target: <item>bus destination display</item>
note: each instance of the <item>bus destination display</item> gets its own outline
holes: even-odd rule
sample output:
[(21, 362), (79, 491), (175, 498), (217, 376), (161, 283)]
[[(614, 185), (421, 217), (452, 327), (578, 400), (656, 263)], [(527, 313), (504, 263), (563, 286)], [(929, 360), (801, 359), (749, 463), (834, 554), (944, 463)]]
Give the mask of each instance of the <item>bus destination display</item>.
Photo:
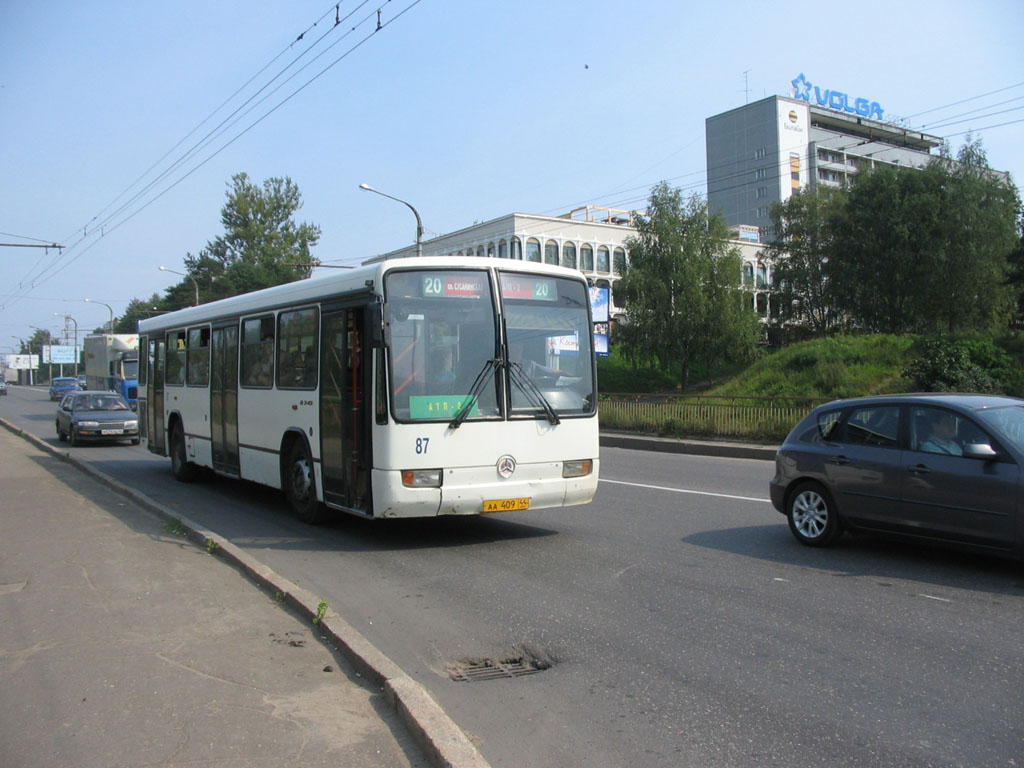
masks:
[(553, 279), (544, 278), (525, 275), (515, 275), (501, 274), (501, 289), (502, 297), (508, 299), (516, 299), (554, 301), (558, 298), (556, 285)]
[(431, 298), (438, 297), (479, 298), (488, 294), (487, 287), (487, 277), (483, 275), (451, 274), (423, 274), (422, 279), (423, 296)]

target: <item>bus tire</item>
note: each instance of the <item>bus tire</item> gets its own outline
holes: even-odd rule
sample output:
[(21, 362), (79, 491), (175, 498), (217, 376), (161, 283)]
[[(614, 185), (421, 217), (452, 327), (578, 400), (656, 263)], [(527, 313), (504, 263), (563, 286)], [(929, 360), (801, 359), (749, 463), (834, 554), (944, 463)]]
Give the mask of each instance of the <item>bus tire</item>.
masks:
[(199, 477), (199, 468), (194, 464), (188, 462), (183, 433), (180, 422), (172, 428), (170, 443), (170, 454), (172, 465), (172, 471), (176, 479), (181, 482), (193, 482)]
[(309, 524), (317, 524), (323, 521), (325, 514), (325, 508), (317, 499), (313, 463), (305, 442), (301, 439), (293, 441), (288, 450), (284, 472), (284, 491), (289, 505), (295, 517)]

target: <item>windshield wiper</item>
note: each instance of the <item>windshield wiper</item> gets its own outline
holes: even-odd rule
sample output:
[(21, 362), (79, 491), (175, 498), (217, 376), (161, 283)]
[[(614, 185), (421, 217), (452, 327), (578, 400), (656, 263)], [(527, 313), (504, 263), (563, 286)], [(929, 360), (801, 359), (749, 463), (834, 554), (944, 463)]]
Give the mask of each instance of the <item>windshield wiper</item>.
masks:
[(550, 424), (555, 425), (560, 424), (560, 419), (550, 403), (532, 379), (518, 362), (509, 361), (507, 365), (509, 372), (509, 379), (523, 391), (531, 405), (538, 408), (544, 412)]
[(449, 424), (449, 429), (457, 429), (468, 417), (479, 396), (494, 370), (498, 368), (504, 363), (499, 359), (488, 359), (474, 381), (467, 396), (466, 402)]

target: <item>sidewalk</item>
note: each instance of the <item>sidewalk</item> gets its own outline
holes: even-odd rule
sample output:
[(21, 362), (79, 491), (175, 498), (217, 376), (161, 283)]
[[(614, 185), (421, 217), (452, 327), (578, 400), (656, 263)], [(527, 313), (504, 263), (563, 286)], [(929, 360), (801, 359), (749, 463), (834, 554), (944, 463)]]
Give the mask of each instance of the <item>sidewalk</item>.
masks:
[[(290, 592), (280, 601), (223, 560), (213, 537), (207, 547), (188, 539), (180, 529), (29, 440), (0, 427), (0, 712), (0, 762), (6, 768), (150, 766), (307, 768), (316, 764), (357, 768), (453, 764), (423, 746), (423, 733), (410, 733), (406, 703), (424, 692), (395, 693), (394, 686), (412, 683), (399, 672), (382, 680), (379, 669), (356, 668), (314, 635), (311, 623), (292, 610)], [(315, 631), (334, 640), (342, 619), (330, 612)], [(467, 763), (486, 765), (474, 751)]]

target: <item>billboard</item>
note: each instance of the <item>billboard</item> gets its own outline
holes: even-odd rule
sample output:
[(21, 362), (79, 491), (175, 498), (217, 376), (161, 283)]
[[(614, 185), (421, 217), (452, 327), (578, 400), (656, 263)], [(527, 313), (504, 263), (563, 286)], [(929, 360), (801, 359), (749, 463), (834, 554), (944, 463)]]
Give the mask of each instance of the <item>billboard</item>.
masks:
[(604, 286), (590, 286), (590, 297), (594, 326), (594, 349), (597, 357), (606, 357), (610, 355), (609, 349), (610, 289)]
[(5, 357), (7, 366), (12, 369), (21, 370), (31, 370), (39, 368), (39, 355), (18, 355), (6, 355)]
[(78, 349), (73, 346), (49, 345), (43, 347), (43, 363), (62, 364), (73, 364), (77, 362), (78, 358)]
[(590, 286), (590, 298), (594, 323), (609, 322), (609, 313), (610, 291), (609, 287), (594, 286)]

